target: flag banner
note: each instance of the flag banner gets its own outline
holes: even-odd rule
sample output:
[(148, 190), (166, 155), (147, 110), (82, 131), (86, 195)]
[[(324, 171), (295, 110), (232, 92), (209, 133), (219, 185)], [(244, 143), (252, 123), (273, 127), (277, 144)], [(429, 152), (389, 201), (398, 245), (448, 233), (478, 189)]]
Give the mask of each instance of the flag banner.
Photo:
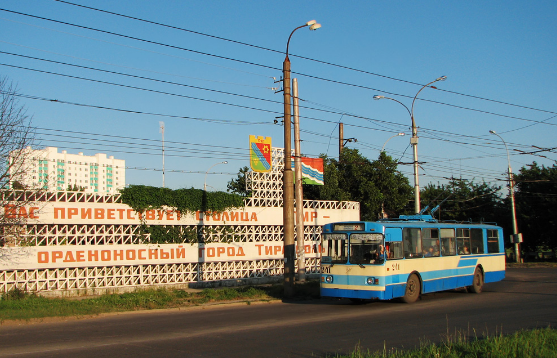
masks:
[(272, 137), (261, 137), (253, 135), (250, 135), (250, 166), (253, 171), (258, 172), (270, 172), (272, 169), (272, 157), (271, 159), (272, 152), (271, 143)]
[[(302, 167), (302, 183), (312, 185), (324, 185), (324, 169), (323, 158), (313, 158), (301, 157)], [(294, 158), (292, 158), (292, 168), (294, 171)]]

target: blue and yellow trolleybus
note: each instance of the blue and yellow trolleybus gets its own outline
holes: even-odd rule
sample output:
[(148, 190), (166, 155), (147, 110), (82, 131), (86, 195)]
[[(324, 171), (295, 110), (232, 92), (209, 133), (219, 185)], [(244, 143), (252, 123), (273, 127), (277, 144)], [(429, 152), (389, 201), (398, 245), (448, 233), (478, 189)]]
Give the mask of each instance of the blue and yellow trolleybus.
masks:
[(416, 301), (421, 294), (464, 287), (471, 292), (480, 293), (484, 283), (499, 281), (505, 278), (505, 260), (502, 228), (495, 225), (480, 223), (449, 223), (439, 222), (430, 215), (414, 215), (372, 222), (341, 222), (328, 224), (323, 227), (322, 242), (323, 251), (321, 261), (321, 295), (325, 297), (349, 298), (355, 300), (364, 300), (375, 299), (386, 300), (400, 297), (405, 302), (410, 303)]

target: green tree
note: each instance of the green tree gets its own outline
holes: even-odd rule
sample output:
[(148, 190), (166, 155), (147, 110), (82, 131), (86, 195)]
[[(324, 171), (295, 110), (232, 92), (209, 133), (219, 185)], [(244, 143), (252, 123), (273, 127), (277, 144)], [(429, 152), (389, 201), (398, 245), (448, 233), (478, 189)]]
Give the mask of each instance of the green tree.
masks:
[(227, 185), (227, 192), (233, 193), (247, 197), (251, 196), (251, 191), (247, 190), (246, 183), (246, 175), (249, 170), (249, 167), (245, 166), (242, 168), (240, 168), (236, 179), (230, 180)]
[(500, 186), (490, 185), (484, 182), (478, 184), (471, 180), (452, 178), (448, 184), (427, 184), (421, 191), (421, 195), (422, 207), (429, 206), (429, 211), (439, 204), (442, 204), (435, 215), (437, 219), (444, 220), (470, 221), (479, 222), (497, 222), (502, 216), (504, 212), (503, 201), (500, 196)]
[(382, 152), (377, 160), (371, 161), (361, 155), (357, 149), (344, 148), (339, 160), (324, 156), (324, 172), (325, 186), (304, 185), (304, 195), (307, 199), (322, 200), (353, 201), (360, 201), (360, 214), (362, 220), (376, 220), (383, 212), (390, 217), (399, 215), (411, 197), (412, 189), (406, 177), (397, 170), (397, 163), (389, 156)]
[(554, 163), (552, 167), (540, 166), (535, 162), (531, 164), (521, 168), (519, 174), (515, 175), (516, 186), (515, 187), (515, 196), (517, 211), (519, 231), (523, 233), (524, 241), (524, 245), (528, 250), (536, 251), (539, 249), (557, 249), (557, 221), (555, 217), (555, 211), (557, 207), (557, 167)]

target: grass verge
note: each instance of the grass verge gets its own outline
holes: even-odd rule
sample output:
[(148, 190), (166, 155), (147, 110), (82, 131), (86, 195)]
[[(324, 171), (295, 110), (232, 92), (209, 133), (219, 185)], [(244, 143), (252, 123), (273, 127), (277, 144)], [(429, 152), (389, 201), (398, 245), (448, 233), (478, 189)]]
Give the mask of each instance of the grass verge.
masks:
[[(100, 296), (80, 299), (62, 298), (48, 298), (24, 292), (20, 290), (11, 291), (2, 295), (0, 301), (0, 322), (7, 320), (30, 320), (51, 317), (77, 317), (104, 313), (158, 309), (195, 306), (210, 303), (237, 301), (244, 301), (248, 304), (253, 301), (267, 301), (282, 298), (283, 286), (278, 284), (253, 287), (242, 287), (211, 289), (207, 289), (197, 292), (191, 292), (184, 290), (167, 288), (149, 289), (142, 289), (131, 293), (113, 294), (107, 294)], [(296, 286), (298, 298), (319, 297), (319, 282), (311, 281), (304, 284)]]
[(510, 335), (499, 335), (469, 338), (466, 334), (458, 333), (445, 339), (438, 344), (423, 341), (419, 349), (409, 350), (387, 349), (377, 352), (365, 352), (358, 348), (349, 355), (336, 355), (335, 358), (414, 358), (437, 357), (450, 358), (473, 357), (508, 358), (506, 357), (527, 358), (533, 357), (546, 358), (555, 357), (557, 350), (557, 330), (549, 328), (518, 331)]

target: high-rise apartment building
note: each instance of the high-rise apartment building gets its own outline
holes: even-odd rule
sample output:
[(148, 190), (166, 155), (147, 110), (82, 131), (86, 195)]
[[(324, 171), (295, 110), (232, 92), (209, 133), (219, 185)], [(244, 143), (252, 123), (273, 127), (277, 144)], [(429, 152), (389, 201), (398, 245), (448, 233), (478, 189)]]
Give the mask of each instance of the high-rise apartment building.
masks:
[(120, 188), (125, 187), (125, 160), (116, 159), (103, 153), (98, 153), (92, 156), (85, 156), (81, 151), (77, 154), (69, 154), (64, 149), (60, 154), (57, 147), (47, 147), (41, 150), (34, 150), (27, 146), (25, 156), (25, 169), (22, 174), (12, 178), (12, 185), (16, 181), (28, 188), (41, 188), (52, 191), (78, 190), (92, 193), (107, 194), (116, 194)]

